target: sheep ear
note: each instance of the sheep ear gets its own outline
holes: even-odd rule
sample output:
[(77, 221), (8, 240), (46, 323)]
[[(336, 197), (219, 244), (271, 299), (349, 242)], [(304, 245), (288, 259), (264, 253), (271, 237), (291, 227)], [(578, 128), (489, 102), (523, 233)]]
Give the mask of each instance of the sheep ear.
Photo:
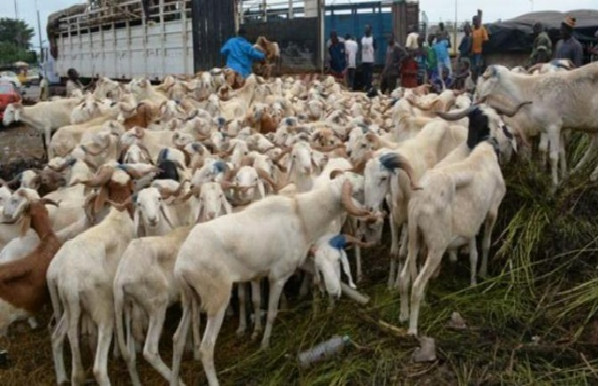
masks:
[(134, 224), (134, 230), (138, 237), (144, 237), (145, 235), (145, 229), (140, 221), (140, 212), (138, 208), (136, 208), (134, 212), (134, 218), (133, 216)]
[(30, 228), (31, 221), (31, 217), (28, 211), (28, 208), (26, 208), (26, 212), (23, 213), (23, 219), (21, 228), (20, 233), (20, 237), (25, 237), (25, 236), (27, 232)]
[(108, 198), (108, 192), (107, 188), (103, 187), (102, 187), (96, 197), (94, 204), (94, 213), (97, 214), (104, 206)]
[(196, 220), (195, 222), (196, 224), (201, 222), (201, 218), (203, 209), (203, 201), (201, 200), (199, 200), (199, 204), (198, 209)]

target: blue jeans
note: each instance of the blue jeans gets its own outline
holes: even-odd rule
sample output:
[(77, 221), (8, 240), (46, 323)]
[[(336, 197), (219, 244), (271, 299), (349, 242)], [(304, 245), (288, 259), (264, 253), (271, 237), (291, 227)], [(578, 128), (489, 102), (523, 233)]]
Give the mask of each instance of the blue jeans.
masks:
[(364, 86), (366, 91), (370, 89), (372, 86), (373, 63), (362, 63), (363, 79)]
[(482, 65), (482, 54), (472, 54), (471, 59), (471, 64), (472, 68), (471, 68), (475, 78), (476, 79), (480, 73), (480, 72)]

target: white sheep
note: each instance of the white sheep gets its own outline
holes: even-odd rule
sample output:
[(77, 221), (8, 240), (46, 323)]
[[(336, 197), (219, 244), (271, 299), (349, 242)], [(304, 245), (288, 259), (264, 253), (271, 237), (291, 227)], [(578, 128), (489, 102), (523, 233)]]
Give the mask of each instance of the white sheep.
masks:
[[(177, 384), (181, 356), (190, 321), (192, 303), (200, 300), (209, 317), (200, 348), (203, 365), (210, 385), (218, 385), (213, 360), (214, 345), (222, 323), (233, 283), (250, 281), (264, 275), (269, 278), (270, 289), (267, 321), (261, 347), (268, 347), (273, 324), (283, 286), (287, 280), (303, 262), (311, 245), (323, 234), (331, 222), (345, 210), (354, 215), (362, 216), (370, 213), (356, 207), (351, 200), (352, 191), (357, 190), (352, 179), (344, 176), (331, 181), (327, 186), (293, 197), (270, 196), (247, 207), (244, 211), (225, 216), (206, 223), (196, 225), (180, 249), (175, 265), (174, 272), (183, 294), (183, 315), (178, 329), (173, 339), (174, 348), (171, 384)], [(285, 253), (280, 253), (283, 244)], [(254, 243), (259, 238), (262, 243)]]

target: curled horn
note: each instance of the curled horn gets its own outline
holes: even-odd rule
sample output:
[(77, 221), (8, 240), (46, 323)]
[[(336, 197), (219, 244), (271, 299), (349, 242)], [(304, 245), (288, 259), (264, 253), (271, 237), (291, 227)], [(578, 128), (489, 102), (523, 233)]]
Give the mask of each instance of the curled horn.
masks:
[(544, 63), (537, 63), (528, 68), (528, 73), (532, 74), (533, 72), (539, 70), (539, 72), (541, 68)]
[(344, 171), (339, 169), (334, 169), (336, 170), (332, 170), (329, 175), (329, 179), (331, 179), (331, 180), (344, 173)]
[(101, 166), (95, 176), (91, 180), (85, 181), (80, 181), (88, 187), (98, 187), (102, 186), (108, 182), (112, 176), (114, 170), (112, 166), (105, 165), (107, 166)]
[(414, 182), (414, 172), (412, 167), (409, 161), (405, 157), (398, 153), (394, 153), (393, 156), (392, 166), (398, 168), (402, 169), (407, 175), (409, 180), (411, 189), (414, 190), (420, 190), (421, 188), (416, 186)]
[(150, 164), (154, 165), (154, 163), (148, 149), (147, 148), (143, 143), (139, 142), (138, 141), (137, 145), (140, 149), (147, 157)]
[(40, 201), (42, 204), (47, 205), (52, 205), (58, 207), (61, 201), (55, 201), (51, 199), (47, 198), (41, 198)]
[(182, 191), (183, 187), (183, 183), (180, 183), (177, 189), (175, 190), (170, 190), (164, 187), (158, 188), (160, 194), (163, 199), (167, 199), (171, 197), (176, 197), (180, 195)]
[(512, 109), (511, 110), (507, 110), (495, 105), (490, 101), (486, 103), (491, 107), (496, 110), (498, 114), (503, 115), (510, 118), (514, 116), (523, 106), (528, 104), (532, 104), (532, 101), (528, 101), (522, 102), (517, 105)]
[(437, 116), (449, 121), (453, 121), (461, 119), (467, 116), (479, 106), (476, 104), (472, 104), (472, 105), (465, 109), (460, 111), (454, 112), (436, 112)]
[(160, 207), (160, 211), (162, 214), (167, 223), (171, 229), (173, 229), (175, 228), (169, 218), (166, 212), (163, 204), (161, 204)]
[(364, 209), (358, 207), (353, 203), (352, 196), (352, 186), (349, 181), (345, 181), (342, 187), (342, 191), (341, 200), (342, 204), (348, 213), (354, 216), (369, 216), (370, 212)]
[(264, 169), (257, 167), (255, 169), (260, 178), (267, 182), (275, 192), (278, 192), (279, 188), (275, 182), (271, 177)]
[(63, 172), (66, 168), (70, 166), (69, 163), (70, 162), (66, 162), (62, 165), (57, 167), (49, 164), (47, 165), (49, 169), (50, 169), (55, 172), (59, 172), (57, 173)]

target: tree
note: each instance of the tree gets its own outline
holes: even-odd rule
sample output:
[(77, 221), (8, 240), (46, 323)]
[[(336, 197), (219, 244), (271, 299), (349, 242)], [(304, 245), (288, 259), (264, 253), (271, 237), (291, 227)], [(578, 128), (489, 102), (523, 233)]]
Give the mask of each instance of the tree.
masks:
[(34, 35), (34, 29), (28, 26), (24, 21), (10, 18), (0, 18), (0, 42), (13, 44), (18, 47), (25, 49), (30, 48), (30, 42)]
[(23, 61), (31, 63), (36, 61), (36, 54), (29, 50), (30, 46), (30, 42), (34, 34), (34, 30), (26, 24), (23, 20), (19, 20), (7, 18), (0, 18), (0, 63), (7, 64), (17, 61)]

